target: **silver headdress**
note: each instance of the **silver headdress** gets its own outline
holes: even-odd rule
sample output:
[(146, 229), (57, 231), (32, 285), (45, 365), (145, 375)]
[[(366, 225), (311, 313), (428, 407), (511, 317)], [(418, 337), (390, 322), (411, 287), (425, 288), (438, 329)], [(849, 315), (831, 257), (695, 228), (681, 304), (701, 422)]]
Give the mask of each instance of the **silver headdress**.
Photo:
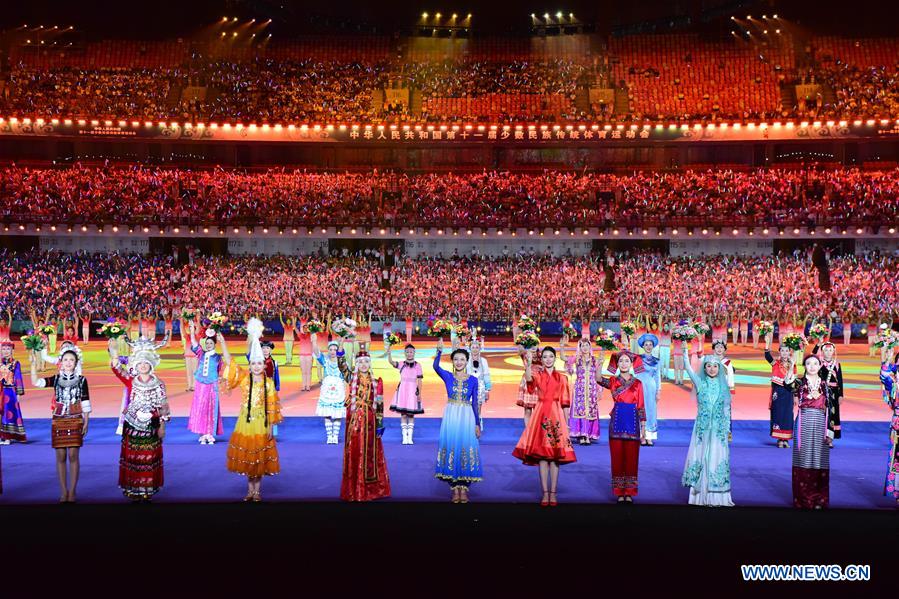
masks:
[(148, 362), (153, 370), (160, 364), (160, 357), (157, 350), (163, 347), (168, 343), (169, 334), (160, 342), (153, 342), (142, 336), (136, 340), (132, 340), (126, 337), (126, 343), (131, 349), (131, 355), (129, 359), (129, 367), (135, 369), (138, 364), (142, 362)]

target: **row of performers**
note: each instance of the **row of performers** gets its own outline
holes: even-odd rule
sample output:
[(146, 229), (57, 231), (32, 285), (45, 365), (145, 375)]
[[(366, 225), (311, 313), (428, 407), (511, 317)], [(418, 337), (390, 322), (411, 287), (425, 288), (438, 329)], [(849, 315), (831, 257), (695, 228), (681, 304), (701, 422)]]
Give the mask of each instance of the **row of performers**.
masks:
[[(162, 443), (169, 414), (165, 385), (155, 374), (159, 344), (143, 339), (131, 343), (132, 353), (126, 368), (110, 341), (110, 365), (127, 390), (122, 417), (119, 485), (126, 496), (136, 501), (148, 501), (163, 485)], [(281, 413), (275, 382), (267, 375), (259, 322), (258, 333), (249, 338), (246, 369), (234, 363), (223, 338), (217, 335), (228, 389), (240, 388), (245, 398), (227, 452), (227, 469), (248, 477), (247, 501), (260, 501), (262, 477), (280, 472), (275, 436)], [(697, 404), (697, 414), (681, 483), (690, 489), (689, 504), (714, 506), (733, 506), (730, 494), (729, 445), (731, 398), (723, 364), (716, 355), (705, 356), (698, 371), (685, 360)], [(382, 445), (383, 383), (372, 375), (370, 355), (360, 351), (351, 373), (342, 352), (332, 345), (334, 356), (326, 359), (351, 380), (342, 408), (347, 421), (341, 499), (362, 502), (390, 495), (390, 486)], [(530, 353), (524, 353), (526, 392), (537, 399), (530, 407), (526, 427), (512, 454), (524, 463), (539, 466), (543, 505), (557, 505), (556, 491), (560, 466), (576, 460), (568, 425), (572, 403), (568, 377), (556, 369), (556, 350), (549, 346), (539, 352), (539, 363), (533, 363)], [(793, 494), (796, 507), (821, 508), (828, 504), (829, 474), (829, 447), (825, 440), (834, 435), (826, 417), (833, 395), (821, 358), (809, 354), (803, 361), (805, 373), (797, 378), (791, 355), (786, 357), (783, 386), (798, 405), (793, 460)], [(452, 372), (441, 367), (442, 339), (432, 366), (445, 385), (448, 400), (440, 430), (435, 476), (451, 486), (453, 502), (467, 503), (469, 485), (481, 480), (479, 379), (468, 372), (471, 355), (461, 347), (451, 351)], [(609, 425), (612, 489), (620, 502), (630, 502), (637, 492), (640, 443), (647, 440), (645, 388), (635, 371), (642, 367), (643, 358), (625, 350), (613, 355), (608, 369), (617, 373), (607, 378), (595, 364), (591, 383), (610, 390), (614, 404)], [(59, 373), (40, 379), (32, 362), (31, 381), (36, 388), (52, 387), (52, 445), (56, 450), (61, 502), (74, 502), (79, 470), (78, 453), (88, 429), (91, 409), (87, 380), (80, 372), (80, 353), (70, 346), (59, 355)], [(899, 499), (895, 484), (899, 422), (899, 401), (896, 396), (896, 361), (885, 362), (882, 372), (885, 394), (893, 409), (891, 462), (884, 491)], [(20, 364), (11, 359), (11, 343), (3, 343), (4, 372), (14, 372), (13, 383), (22, 392)], [(407, 364), (417, 364), (407, 352)], [(4, 375), (4, 397), (9, 388)]]

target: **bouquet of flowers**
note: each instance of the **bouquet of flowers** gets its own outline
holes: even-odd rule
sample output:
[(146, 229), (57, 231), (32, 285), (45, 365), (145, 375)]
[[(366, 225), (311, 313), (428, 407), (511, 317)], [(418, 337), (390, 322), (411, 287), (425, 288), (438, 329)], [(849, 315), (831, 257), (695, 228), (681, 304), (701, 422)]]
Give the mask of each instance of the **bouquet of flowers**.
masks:
[(533, 319), (523, 313), (516, 322), (516, 326), (523, 331), (532, 331), (536, 330), (537, 326)]
[(763, 320), (759, 322), (758, 328), (759, 334), (762, 338), (766, 336), (774, 331), (774, 326), (772, 322)]
[(794, 351), (802, 350), (806, 344), (806, 340), (803, 335), (796, 333), (790, 333), (783, 338), (780, 344), (789, 348)]
[(826, 337), (830, 334), (830, 330), (828, 326), (822, 323), (818, 323), (810, 327), (809, 333), (809, 337), (818, 340), (824, 339)]
[(622, 332), (631, 337), (636, 331), (636, 325), (632, 321), (628, 320), (623, 320), (620, 325)]
[(698, 336), (698, 333), (694, 325), (693, 325), (687, 321), (681, 320), (672, 332), (672, 339), (675, 341), (690, 342)]
[(30, 351), (39, 352), (45, 347), (42, 337), (33, 330), (29, 330), (26, 335), (22, 336), (21, 339), (25, 348)]
[(399, 335), (395, 333), (391, 333), (385, 337), (384, 341), (386, 346), (396, 346), (402, 343), (401, 339)]
[(571, 323), (567, 323), (563, 325), (562, 334), (570, 340), (572, 340), (580, 338), (580, 334), (574, 327), (569, 324)]
[(442, 319), (435, 319), (429, 319), (427, 323), (428, 328), (427, 335), (435, 337), (440, 337), (449, 336), (455, 325), (450, 321)]
[(110, 318), (99, 328), (99, 333), (108, 339), (115, 339), (125, 334), (126, 330), (125, 324), (119, 322), (114, 318)]
[(710, 328), (707, 324), (701, 321), (696, 321), (698, 322), (693, 323), (693, 327), (696, 331), (699, 336), (705, 336), (709, 332)]
[(332, 322), (331, 327), (331, 331), (336, 335), (342, 338), (348, 338), (355, 334), (353, 330), (356, 326), (356, 322), (349, 318), (341, 318)]
[(46, 324), (39, 328), (41, 334), (49, 336), (57, 332), (57, 328), (54, 325)]
[(889, 329), (885, 329), (880, 331), (874, 339), (874, 347), (879, 348), (885, 348), (889, 349), (899, 345), (899, 335), (895, 332)]
[(607, 329), (599, 331), (601, 332), (595, 338), (596, 345), (605, 350), (617, 350), (617, 337), (614, 331)]
[(303, 325), (303, 332), (309, 334), (314, 334), (323, 332), (325, 330), (325, 326), (323, 322), (316, 320), (310, 320)]
[(468, 326), (464, 325), (460, 323), (454, 326), (455, 331), (457, 336), (462, 342), (466, 343), (471, 339), (472, 333)]
[(196, 312), (190, 309), (183, 309), (180, 316), (182, 320), (190, 322), (194, 320), (196, 316)]
[(519, 345), (526, 349), (530, 349), (539, 346), (540, 340), (535, 331), (531, 330), (525, 330), (515, 338), (515, 344)]
[(211, 330), (215, 333), (219, 333), (224, 328), (228, 321), (228, 317), (224, 315), (220, 312), (216, 311), (204, 318), (201, 322), (202, 325), (207, 328), (207, 336), (209, 336), (209, 330)]

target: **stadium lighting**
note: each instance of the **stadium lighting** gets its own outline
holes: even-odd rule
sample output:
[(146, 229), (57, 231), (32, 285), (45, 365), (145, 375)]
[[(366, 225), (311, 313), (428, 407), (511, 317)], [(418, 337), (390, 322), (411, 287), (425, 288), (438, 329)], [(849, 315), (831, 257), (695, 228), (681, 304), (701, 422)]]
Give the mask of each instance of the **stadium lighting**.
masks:
[(426, 19), (428, 18), (428, 14), (429, 13), (425, 12), (423, 13), (422, 14), (422, 19)]
[(563, 13), (561, 12), (557, 12), (556, 14), (556, 18), (558, 19), (562, 19), (563, 15)]

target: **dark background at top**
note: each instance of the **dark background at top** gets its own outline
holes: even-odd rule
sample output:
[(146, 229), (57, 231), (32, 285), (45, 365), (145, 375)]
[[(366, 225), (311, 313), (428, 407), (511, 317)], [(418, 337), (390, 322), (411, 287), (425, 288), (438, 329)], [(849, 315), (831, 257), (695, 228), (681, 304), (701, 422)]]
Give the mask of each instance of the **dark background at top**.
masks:
[(389, 33), (411, 27), (422, 12), (463, 15), (473, 13), (473, 27), (478, 34), (528, 33), (530, 13), (573, 12), (581, 21), (597, 24), (596, 31), (607, 33), (640, 23), (651, 22), (663, 27), (666, 22), (689, 19), (694, 29), (714, 32), (730, 28), (726, 18), (731, 14), (741, 17), (775, 13), (814, 32), (855, 36), (895, 35), (896, 1), (859, 0), (849, 3), (803, 0), (666, 0), (591, 0), (525, 0), (506, 2), (443, 0), (333, 0), (318, 2), (303, 2), (287, 0), (186, 0), (70, 1), (27, 0), (5, 5), (0, 16), (0, 30), (25, 24), (73, 25), (90, 37), (123, 38), (166, 38), (186, 36), (224, 16), (236, 16), (242, 19), (273, 19), (270, 32), (281, 38), (304, 33), (329, 32), (368, 32)]

